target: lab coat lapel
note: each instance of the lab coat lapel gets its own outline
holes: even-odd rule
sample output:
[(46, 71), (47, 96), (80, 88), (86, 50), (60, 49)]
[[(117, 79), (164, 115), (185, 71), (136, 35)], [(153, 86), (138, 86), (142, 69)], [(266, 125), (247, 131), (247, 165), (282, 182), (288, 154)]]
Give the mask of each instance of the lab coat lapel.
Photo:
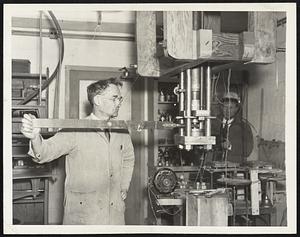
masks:
[[(100, 136), (107, 142), (109, 142), (105, 135), (104, 130), (100, 129), (94, 129), (95, 132)], [(94, 118), (90, 115), (88, 116), (84, 119), (88, 119), (92, 120)]]

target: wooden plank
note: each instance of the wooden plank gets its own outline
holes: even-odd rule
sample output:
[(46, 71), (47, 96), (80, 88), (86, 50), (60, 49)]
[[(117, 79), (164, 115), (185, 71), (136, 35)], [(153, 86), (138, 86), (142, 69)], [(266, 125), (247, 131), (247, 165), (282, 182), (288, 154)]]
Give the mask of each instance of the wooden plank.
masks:
[(255, 45), (254, 57), (251, 62), (258, 63), (271, 63), (275, 61), (276, 47), (276, 20), (274, 12), (249, 12), (248, 17), (248, 31), (254, 31)]
[(192, 11), (168, 11), (166, 14), (166, 22), (167, 26), (165, 38), (163, 39), (167, 41), (167, 46), (168, 54), (172, 57), (178, 59), (193, 59), (193, 20)]
[[(97, 25), (97, 22), (88, 22), (78, 21), (62, 20), (58, 19), (58, 22), (63, 32), (64, 31), (77, 31), (94, 32)], [(135, 33), (134, 28), (134, 24), (132, 23), (118, 23), (106, 22), (102, 22), (101, 27), (101, 32), (113, 33), (132, 34), (132, 35)], [(12, 27), (29, 28), (34, 28), (39, 29), (39, 19), (37, 18), (14, 17), (12, 17), (12, 18)], [(45, 19), (42, 21), (42, 25), (43, 29), (53, 29), (54, 27), (53, 23), (49, 19)]]
[(212, 56), (225, 59), (223, 58), (229, 58), (232, 60), (240, 60), (239, 45), (240, 41), (239, 36), (240, 38), (239, 34), (223, 33), (215, 33), (217, 34), (213, 34), (212, 39), (213, 40), (212, 45)]
[(153, 77), (158, 77), (160, 72), (159, 67), (159, 63), (158, 59), (156, 55), (156, 15), (154, 11), (138, 11), (136, 17), (136, 30), (137, 52), (137, 61), (138, 67), (137, 71), (140, 75), (145, 76)]
[(77, 119), (76, 119), (33, 119), (33, 126), (37, 128), (56, 128), (79, 129), (127, 129), (129, 128), (137, 130), (150, 129), (171, 129), (179, 127), (180, 125), (171, 122), (149, 121), (136, 121), (126, 120), (128, 121), (122, 120), (112, 120), (108, 121), (102, 120)]

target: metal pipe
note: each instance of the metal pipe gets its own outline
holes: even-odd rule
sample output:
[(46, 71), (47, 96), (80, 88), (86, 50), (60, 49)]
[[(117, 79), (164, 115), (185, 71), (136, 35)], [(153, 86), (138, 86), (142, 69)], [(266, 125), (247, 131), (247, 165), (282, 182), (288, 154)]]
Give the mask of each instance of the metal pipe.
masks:
[(42, 36), (43, 38), (42, 33), (42, 11), (40, 11), (39, 24), (39, 105), (43, 104), (42, 103)]
[(184, 83), (185, 85), (184, 81), (185, 83), (184, 76), (184, 72), (181, 72), (180, 75), (180, 83), (179, 87), (180, 91), (179, 98), (179, 111), (184, 111), (185, 106), (184, 105), (185, 101), (184, 100), (184, 90), (185, 88)]
[[(200, 104), (199, 108), (200, 110), (204, 110), (204, 67), (202, 66), (200, 66), (200, 83), (199, 81), (200, 87), (200, 96), (199, 101), (200, 99)], [(201, 121), (199, 122), (200, 136), (204, 136), (204, 121)]]
[(186, 110), (186, 136), (191, 136), (191, 102), (192, 96), (191, 89), (192, 91), (191, 76), (191, 69), (187, 69), (186, 72), (187, 75), (186, 80), (186, 102), (185, 106)]
[(204, 84), (204, 75), (203, 66), (201, 66), (200, 69), (200, 110), (203, 110), (204, 108), (203, 103), (204, 105), (204, 93), (203, 95), (204, 91), (203, 92)]
[[(184, 113), (184, 83), (185, 82), (184, 77), (184, 72), (181, 72), (180, 75), (180, 83), (179, 87), (180, 91), (179, 98), (179, 111), (182, 111), (180, 112)], [(180, 136), (184, 136), (184, 128), (180, 128), (179, 130), (179, 134)], [(183, 118), (179, 120), (179, 123), (182, 125), (184, 125), (184, 120)], [(181, 146), (179, 146), (179, 148), (184, 148)], [(183, 117), (184, 114), (182, 114)]]
[(200, 80), (199, 82), (200, 74), (200, 70), (199, 68), (195, 68), (193, 69), (192, 70), (191, 87), (192, 95), (192, 99), (191, 110), (199, 110), (200, 106)]
[[(210, 117), (211, 107), (211, 69), (209, 65), (207, 66), (206, 75), (206, 108), (208, 111)], [(210, 118), (207, 118), (206, 121), (206, 136), (211, 136), (211, 122)]]

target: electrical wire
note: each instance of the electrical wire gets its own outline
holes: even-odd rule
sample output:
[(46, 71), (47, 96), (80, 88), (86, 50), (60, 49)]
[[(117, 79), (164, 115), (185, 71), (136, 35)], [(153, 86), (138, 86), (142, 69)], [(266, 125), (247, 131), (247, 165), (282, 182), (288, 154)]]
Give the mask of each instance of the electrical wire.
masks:
[[(58, 37), (61, 37), (61, 50), (60, 61), (58, 62), (56, 67), (52, 75), (43, 83), (42, 87), (42, 91), (49, 86), (49, 85), (53, 80), (56, 76), (60, 69), (60, 62), (64, 61), (63, 60), (64, 54), (64, 41), (62, 31), (58, 22), (55, 16), (52, 11), (48, 11), (49, 14), (53, 21), (56, 28), (58, 32)], [(39, 94), (39, 90), (35, 90), (37, 91), (34, 91), (25, 98), (23, 98), (25, 99), (17, 104), (19, 105), (23, 105), (28, 103), (32, 99)]]
[(152, 201), (150, 193), (151, 193), (155, 200), (155, 202), (160, 209), (160, 210), (155, 211), (157, 212), (162, 212), (171, 216), (175, 216), (176, 215), (182, 211), (182, 208), (178, 208), (178, 210), (173, 213), (169, 212), (169, 210), (168, 210), (161, 205), (159, 204), (158, 199), (156, 195), (152, 190), (151, 188), (151, 184), (149, 182), (147, 186), (148, 193), (148, 197), (150, 202), (150, 206), (152, 210), (154, 216), (156, 220), (157, 223), (157, 216), (156, 216)]
[[(225, 153), (225, 178), (227, 177), (228, 173), (227, 167), (228, 165), (227, 166), (228, 158), (228, 149), (226, 146)], [(227, 80), (227, 93), (231, 92), (230, 91), (230, 85), (231, 73), (231, 69), (229, 69)], [(228, 144), (229, 138), (229, 125), (228, 123), (226, 134), (226, 145)], [(228, 115), (229, 119), (231, 118), (230, 113), (230, 108), (228, 111)], [(229, 100), (229, 108), (231, 105), (231, 100)], [(227, 188), (227, 182), (225, 182), (225, 188)]]
[(148, 183), (147, 187), (148, 197), (150, 204), (151, 209), (154, 217), (155, 219), (155, 224), (157, 224), (158, 220), (158, 219), (155, 212), (152, 201), (150, 194), (150, 189), (149, 191), (150, 187), (149, 188), (150, 184)]

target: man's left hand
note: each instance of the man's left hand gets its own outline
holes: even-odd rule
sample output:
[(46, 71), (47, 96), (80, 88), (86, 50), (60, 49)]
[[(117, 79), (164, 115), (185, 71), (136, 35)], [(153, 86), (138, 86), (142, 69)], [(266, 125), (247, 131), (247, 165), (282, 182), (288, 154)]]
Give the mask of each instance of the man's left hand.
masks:
[(127, 195), (127, 190), (121, 190), (121, 197), (123, 201), (126, 199)]

